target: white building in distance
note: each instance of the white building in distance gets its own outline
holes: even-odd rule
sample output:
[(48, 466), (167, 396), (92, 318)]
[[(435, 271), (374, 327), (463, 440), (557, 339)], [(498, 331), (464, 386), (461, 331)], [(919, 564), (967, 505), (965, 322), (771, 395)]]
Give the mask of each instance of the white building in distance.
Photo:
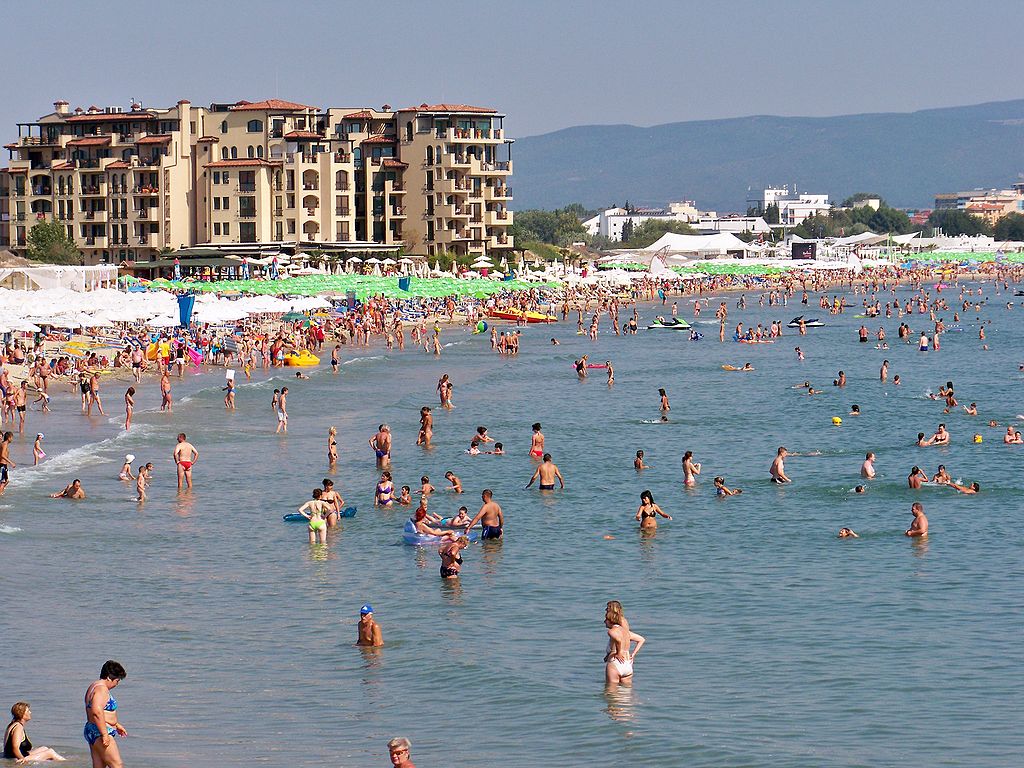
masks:
[(779, 209), (779, 224), (787, 226), (795, 226), (803, 222), (806, 218), (819, 214), (827, 214), (832, 208), (827, 194), (805, 194), (789, 193), (788, 184), (783, 186), (764, 188), (762, 198), (748, 201), (763, 214), (770, 205), (777, 205)]

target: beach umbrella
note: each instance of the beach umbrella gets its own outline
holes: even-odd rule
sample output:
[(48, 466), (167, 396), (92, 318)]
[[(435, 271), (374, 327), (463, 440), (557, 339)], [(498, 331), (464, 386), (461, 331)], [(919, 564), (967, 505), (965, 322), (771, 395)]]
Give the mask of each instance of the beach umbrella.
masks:
[(376, 258), (377, 257), (372, 257), (365, 260), (365, 263), (370, 264), (378, 265), (381, 264), (381, 260)]
[(345, 260), (349, 263), (363, 263), (363, 259), (357, 256), (352, 256)]
[(398, 262), (390, 258), (386, 258), (379, 262), (383, 265), (389, 265), (387, 266), (396, 265)]

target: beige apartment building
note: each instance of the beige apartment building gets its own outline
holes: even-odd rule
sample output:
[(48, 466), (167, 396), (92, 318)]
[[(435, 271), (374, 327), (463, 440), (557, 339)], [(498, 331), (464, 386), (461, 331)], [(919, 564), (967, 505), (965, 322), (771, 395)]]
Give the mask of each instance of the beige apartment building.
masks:
[(423, 105), (406, 109), (331, 108), (325, 109), (275, 99), (196, 107), (185, 99), (172, 108), (153, 109), (132, 103), (127, 112), (115, 107), (70, 110), (67, 102), (56, 102), (54, 112), (31, 123), (18, 123), (18, 140), (4, 147), (11, 153), (8, 167), (0, 172), (0, 246), (23, 251), (29, 229), (36, 221), (52, 218), (65, 225), (89, 263), (154, 262), (160, 254), (190, 246), (204, 246), (230, 252), (357, 251), (371, 246), (402, 247), (409, 253), (428, 256), (449, 252), (465, 256), (511, 250), (510, 140), (504, 138), (503, 115), (486, 108), (451, 104)]

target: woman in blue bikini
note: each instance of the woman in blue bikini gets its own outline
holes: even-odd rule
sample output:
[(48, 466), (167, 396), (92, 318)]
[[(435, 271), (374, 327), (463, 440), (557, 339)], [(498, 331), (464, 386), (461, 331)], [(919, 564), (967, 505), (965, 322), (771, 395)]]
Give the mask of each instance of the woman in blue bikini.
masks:
[(83, 733), (85, 739), (89, 745), (93, 768), (122, 768), (122, 762), (117, 745), (112, 738), (116, 736), (128, 736), (127, 731), (119, 722), (117, 711), (117, 703), (110, 691), (128, 676), (123, 666), (116, 661), (108, 660), (101, 669), (100, 678), (91, 684), (85, 693), (85, 704), (87, 720)]

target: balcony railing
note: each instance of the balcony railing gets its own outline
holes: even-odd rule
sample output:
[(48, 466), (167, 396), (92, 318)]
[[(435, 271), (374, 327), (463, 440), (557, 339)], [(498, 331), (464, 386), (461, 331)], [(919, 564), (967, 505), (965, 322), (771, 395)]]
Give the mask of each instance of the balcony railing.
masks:
[(346, 217), (350, 215), (350, 208), (347, 207), (335, 208), (335, 215), (338, 216), (346, 216)]
[(350, 185), (346, 182), (336, 182), (335, 187), (335, 191), (347, 191), (350, 189)]
[(334, 162), (339, 163), (347, 163), (351, 161), (351, 154), (343, 152), (334, 152)]
[(146, 185), (140, 185), (135, 187), (134, 192), (135, 194), (148, 195), (158, 195), (159, 191), (157, 187)]
[(279, 207), (278, 207), (273, 210), (274, 215), (279, 217), (283, 216), (284, 212), (283, 208)]
[(87, 237), (85, 241), (85, 245), (92, 246), (96, 245), (96, 238), (94, 237)]
[(147, 245), (148, 243), (148, 237), (146, 236), (139, 236), (138, 241), (139, 245)]
[(136, 209), (137, 216), (141, 219), (149, 219), (149, 207)]
[(308, 191), (319, 191), (319, 184), (315, 182), (303, 182), (303, 190)]
[(237, 215), (239, 219), (251, 219), (256, 218), (257, 214), (255, 210), (244, 209), (246, 210), (239, 210)]
[(391, 217), (404, 217), (406, 214), (406, 207), (402, 206), (394, 206), (391, 210)]
[(255, 192), (256, 186), (254, 182), (247, 182), (245, 183), (239, 183), (236, 189), (240, 192)]
[(25, 221), (26, 219), (26, 214), (24, 213), (15, 213), (14, 216), (16, 221)]
[(75, 160), (76, 167), (81, 168), (100, 168), (100, 163), (99, 159), (91, 158), (80, 159)]
[(35, 196), (52, 196), (52, 189), (48, 187), (34, 187), (32, 190), (32, 194)]

